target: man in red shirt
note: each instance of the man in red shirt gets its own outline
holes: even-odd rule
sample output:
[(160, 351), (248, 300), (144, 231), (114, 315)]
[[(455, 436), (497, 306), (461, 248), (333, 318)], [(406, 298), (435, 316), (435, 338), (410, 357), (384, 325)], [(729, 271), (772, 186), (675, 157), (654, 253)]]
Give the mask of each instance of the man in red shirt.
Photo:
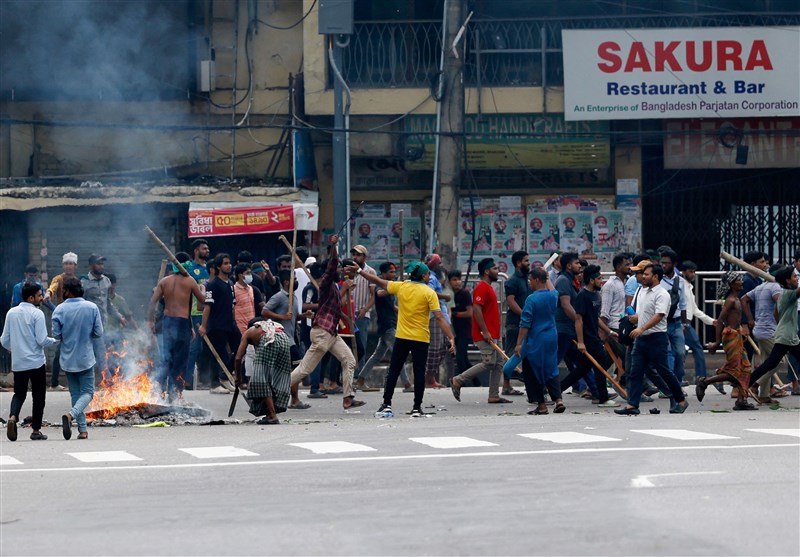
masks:
[(473, 305), (472, 338), (480, 350), (481, 362), (453, 378), (451, 384), (452, 389), (455, 399), (460, 401), (460, 392), (462, 385), (471, 383), (472, 379), (486, 371), (489, 371), (489, 394), (488, 403), (511, 403), (512, 401), (500, 397), (500, 389), (503, 362), (496, 348), (500, 338), (500, 314), (497, 296), (491, 285), (498, 280), (498, 270), (493, 258), (483, 258), (478, 265), (480, 280), (473, 291)]

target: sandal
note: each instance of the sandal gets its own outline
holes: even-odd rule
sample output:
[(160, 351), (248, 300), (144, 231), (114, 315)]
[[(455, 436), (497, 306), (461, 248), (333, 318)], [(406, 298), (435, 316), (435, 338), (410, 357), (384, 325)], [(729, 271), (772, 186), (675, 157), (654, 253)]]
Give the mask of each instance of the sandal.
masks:
[(346, 406), (343, 406), (345, 410), (349, 410), (349, 409), (363, 406), (367, 403), (365, 401), (357, 400), (353, 398), (351, 398), (350, 404)]
[(306, 403), (300, 402), (298, 404), (292, 405), (289, 406), (289, 409), (299, 410), (303, 410), (307, 409), (311, 407), (312, 406)]
[(278, 418), (270, 419), (269, 420), (267, 416), (264, 416), (264, 417), (256, 421), (257, 424), (264, 425), (276, 425), (280, 424), (280, 422)]
[(565, 405), (561, 402), (557, 402), (556, 405), (554, 409), (554, 413), (563, 413), (566, 409)]
[(737, 401), (732, 409), (742, 411), (759, 410), (753, 404), (743, 401)]
[(526, 412), (530, 415), (546, 415), (550, 412), (546, 409), (542, 410), (536, 409)]
[(495, 400), (490, 400), (486, 401), (490, 404), (498, 404), (513, 403), (513, 401), (499, 397)]
[(509, 388), (507, 389), (503, 389), (501, 393), (502, 395), (509, 396), (520, 396), (524, 394), (523, 392), (513, 388)]
[(697, 378), (696, 385), (696, 396), (698, 401), (702, 401), (705, 395), (707, 387), (704, 382), (704, 378)]

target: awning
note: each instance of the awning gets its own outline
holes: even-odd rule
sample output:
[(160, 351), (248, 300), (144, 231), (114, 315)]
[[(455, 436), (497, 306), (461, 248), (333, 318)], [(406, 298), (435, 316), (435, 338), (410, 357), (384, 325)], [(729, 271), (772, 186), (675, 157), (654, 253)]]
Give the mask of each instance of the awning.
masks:
[(318, 227), (318, 207), (316, 203), (297, 202), (292, 204), (238, 203), (190, 203), (188, 237), (208, 237), (247, 234), (270, 233), (292, 231), (296, 225), (298, 230), (316, 231)]

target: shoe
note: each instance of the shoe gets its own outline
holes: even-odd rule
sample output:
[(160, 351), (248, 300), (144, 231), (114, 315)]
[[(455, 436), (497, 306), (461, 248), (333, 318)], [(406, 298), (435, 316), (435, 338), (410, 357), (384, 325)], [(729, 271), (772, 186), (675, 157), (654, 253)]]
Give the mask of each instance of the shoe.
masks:
[(394, 413), (391, 406), (387, 404), (382, 404), (379, 408), (375, 413), (375, 417), (380, 418), (387, 418), (394, 417)]
[(410, 411), (410, 416), (413, 418), (425, 417), (428, 414), (426, 414), (419, 408), (413, 408), (411, 412)]
[(653, 402), (654, 399), (650, 396), (643, 394), (640, 398), (640, 402)]
[(58, 386), (49, 386), (47, 390), (50, 392), (59, 392), (67, 390), (64, 386), (60, 385), (56, 385)]
[(214, 394), (230, 394), (230, 392), (228, 389), (221, 385), (218, 386), (210, 390), (209, 393)]
[(651, 386), (644, 391), (644, 394), (651, 396), (659, 392), (657, 388), (653, 386)]
[(404, 393), (414, 393), (414, 387), (412, 386), (408, 387), (404, 387), (402, 391)]
[(724, 384), (722, 383), (716, 383), (712, 385), (714, 386), (714, 388), (721, 394), (726, 394), (726, 392), (724, 388)]
[(705, 395), (707, 387), (704, 382), (704, 378), (697, 378), (696, 385), (696, 396), (698, 401), (702, 401)]
[(509, 388), (507, 389), (503, 389), (501, 393), (502, 395), (509, 396), (519, 396), (523, 395), (523, 392), (515, 389), (513, 388)]
[(72, 434), (71, 429), (71, 422), (72, 418), (70, 414), (63, 414), (62, 417), (62, 432), (65, 440), (69, 440)]
[(609, 399), (606, 402), (598, 404), (599, 409), (600, 408), (615, 408), (620, 406), (621, 405), (617, 402)]
[(14, 417), (10, 417), (7, 423), (7, 438), (12, 442), (17, 440), (18, 433), (17, 430), (17, 419)]
[(686, 400), (682, 403), (676, 403), (669, 411), (670, 414), (683, 414), (688, 408), (689, 404)]
[(48, 436), (44, 434), (39, 431), (35, 432), (31, 432), (30, 439), (35, 441), (38, 440), (47, 440)]
[(619, 415), (637, 415), (641, 414), (639, 408), (634, 408), (622, 407), (624, 408), (619, 408), (614, 410), (615, 413)]
[[(451, 390), (454, 397), (459, 403), (461, 400), (460, 396), (461, 386), (460, 382), (458, 381), (454, 378), (451, 382)], [(459, 384), (456, 386), (457, 382)]]

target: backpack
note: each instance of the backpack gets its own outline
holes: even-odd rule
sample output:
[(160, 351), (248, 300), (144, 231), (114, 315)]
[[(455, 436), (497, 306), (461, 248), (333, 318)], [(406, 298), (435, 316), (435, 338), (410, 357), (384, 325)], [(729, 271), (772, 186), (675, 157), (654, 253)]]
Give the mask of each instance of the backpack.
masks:
[(676, 273), (671, 289), (669, 290), (670, 300), (670, 306), (669, 311), (667, 317), (668, 320), (673, 319), (679, 303), (680, 295), (680, 278)]

